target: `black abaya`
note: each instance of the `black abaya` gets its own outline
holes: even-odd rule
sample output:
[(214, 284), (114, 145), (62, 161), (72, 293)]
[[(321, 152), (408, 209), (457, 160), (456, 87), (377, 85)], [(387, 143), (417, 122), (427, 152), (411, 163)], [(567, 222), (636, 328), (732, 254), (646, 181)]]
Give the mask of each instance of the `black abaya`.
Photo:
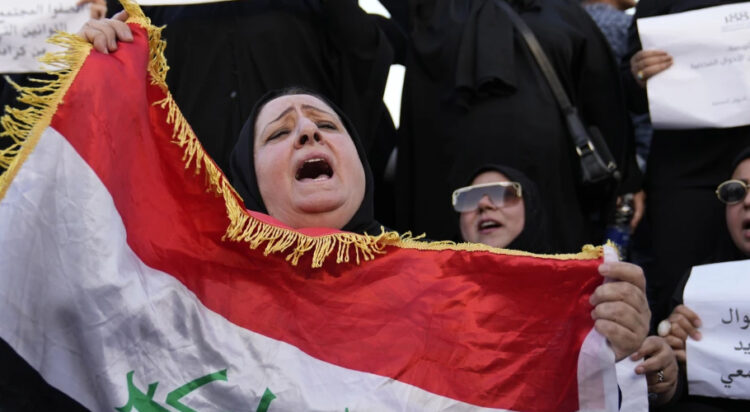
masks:
[[(654, 325), (668, 316), (670, 299), (680, 279), (687, 269), (705, 260), (719, 241), (728, 236), (724, 219), (724, 205), (718, 201), (714, 192), (716, 188), (731, 172), (730, 168), (733, 158), (745, 147), (750, 146), (750, 126), (722, 129), (654, 130), (647, 166), (645, 185), (647, 195), (646, 216), (634, 239), (636, 249), (643, 257), (641, 262), (647, 277), (648, 291)], [(638, 3), (635, 19), (737, 2), (723, 0), (643, 0)], [(622, 74), (628, 82), (633, 109), (647, 111), (646, 91), (637, 85), (631, 75), (629, 60), (641, 47), (635, 23), (630, 27), (629, 51), (622, 63)]]
[[(559, 108), (521, 38), (515, 33), (509, 19), (493, 0), (411, 0), (411, 42), (402, 107), (401, 138), (397, 179), (399, 185), (400, 227), (426, 233), (433, 238), (455, 238), (450, 199), (451, 189), (464, 184), (462, 179), (478, 166), (487, 163), (505, 164), (520, 170), (539, 185), (544, 211), (548, 218), (549, 246), (556, 252), (579, 251), (583, 243), (602, 243), (603, 227), (593, 227), (585, 215), (591, 210), (601, 213), (603, 206), (580, 194), (576, 183), (578, 162)], [(525, 0), (511, 2), (537, 36), (569, 95), (586, 122), (600, 128), (621, 168), (630, 179), (624, 191), (638, 188), (628, 115), (615, 61), (601, 32), (577, 2), (562, 0)]]
[(292, 86), (302, 86), (327, 96), (344, 109), (362, 135), (365, 148), (369, 151), (377, 131), (388, 133), (388, 127), (380, 124), (388, 121), (382, 97), (393, 53), (388, 41), (378, 28), (375, 17), (365, 14), (354, 0), (261, 0), (174, 7), (157, 7), (144, 9), (156, 25), (166, 24), (164, 35), (167, 40), (166, 56), (170, 67), (167, 82), (180, 108), (208, 153), (224, 171), (228, 170), (229, 154), (254, 103), (267, 91)]

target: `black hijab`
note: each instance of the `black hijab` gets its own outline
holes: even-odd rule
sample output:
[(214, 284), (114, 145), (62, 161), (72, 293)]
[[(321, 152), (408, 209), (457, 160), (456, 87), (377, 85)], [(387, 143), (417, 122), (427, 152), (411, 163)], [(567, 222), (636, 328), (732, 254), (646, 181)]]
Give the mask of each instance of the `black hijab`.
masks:
[(750, 158), (750, 147), (747, 147), (743, 150), (742, 150), (732, 163), (730, 174), (730, 179), (733, 174), (735, 170), (739, 165), (741, 162), (749, 158)]
[[(732, 261), (745, 259), (749, 258), (741, 252), (734, 243), (728, 231), (725, 231), (716, 244), (716, 246), (713, 254), (706, 263)], [(741, 162), (749, 158), (750, 158), (750, 147), (747, 147), (739, 153), (732, 163), (727, 179), (730, 179), (734, 172)]]
[(366, 187), (364, 197), (359, 208), (351, 219), (341, 230), (359, 233), (376, 235), (380, 233), (381, 226), (374, 218), (374, 189), (373, 178), (363, 146), (350, 120), (339, 108), (326, 98), (315, 92), (299, 87), (292, 87), (283, 89), (273, 90), (262, 96), (256, 103), (248, 119), (241, 130), (238, 140), (230, 156), (230, 178), (235, 189), (243, 199), (247, 209), (267, 214), (268, 213), (258, 186), (254, 162), (254, 134), (257, 117), (261, 109), (270, 101), (282, 96), (302, 94), (314, 96), (325, 103), (336, 112), (353, 141), (364, 170)]
[(481, 173), (489, 171), (495, 171), (504, 175), (511, 181), (517, 182), (521, 184), (525, 215), (524, 226), (521, 232), (506, 248), (531, 252), (536, 253), (550, 253), (551, 251), (547, 245), (546, 230), (546, 219), (543, 209), (537, 185), (523, 173), (513, 168), (504, 165), (486, 164), (475, 171), (466, 184), (470, 184)]

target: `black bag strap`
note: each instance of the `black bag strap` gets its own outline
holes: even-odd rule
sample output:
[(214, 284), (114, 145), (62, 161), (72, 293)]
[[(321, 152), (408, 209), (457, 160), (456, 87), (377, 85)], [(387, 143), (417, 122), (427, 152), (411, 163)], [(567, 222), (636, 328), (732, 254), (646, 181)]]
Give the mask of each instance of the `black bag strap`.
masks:
[[(528, 48), (534, 57), (552, 91), (555, 98), (564, 115), (569, 128), (571, 137), (574, 145), (579, 156), (583, 157), (586, 153), (595, 151), (594, 145), (588, 137), (586, 130), (577, 112), (576, 107), (572, 105), (554, 69), (543, 50), (536, 37), (532, 31), (515, 11), (505, 0), (496, 0), (497, 4), (504, 9), (514, 25), (522, 36)], [(610, 162), (611, 158), (605, 160)]]

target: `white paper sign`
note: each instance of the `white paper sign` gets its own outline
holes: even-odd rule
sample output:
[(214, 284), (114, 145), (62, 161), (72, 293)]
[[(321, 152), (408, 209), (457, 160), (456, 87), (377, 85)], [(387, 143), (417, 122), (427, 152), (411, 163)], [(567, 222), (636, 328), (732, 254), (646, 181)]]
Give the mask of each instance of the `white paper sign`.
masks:
[(673, 66), (649, 79), (647, 85), (651, 120), (655, 128), (668, 129), (707, 128), (724, 128), (750, 124), (750, 3), (739, 3), (662, 16), (638, 19), (637, 25), (644, 50), (653, 49), (665, 51), (673, 57)]
[(702, 324), (700, 330), (703, 338), (699, 341), (687, 338), (687, 373), (689, 394), (694, 395), (742, 399), (750, 399), (750, 260), (695, 266), (684, 291), (684, 301), (686, 306), (691, 309), (701, 318)]
[(50, 45), (45, 41), (58, 31), (69, 32), (77, 32), (90, 17), (90, 5), (76, 6), (76, 0), (0, 0), (0, 73), (39, 72), (44, 70), (38, 59), (46, 53), (59, 50), (57, 46)]

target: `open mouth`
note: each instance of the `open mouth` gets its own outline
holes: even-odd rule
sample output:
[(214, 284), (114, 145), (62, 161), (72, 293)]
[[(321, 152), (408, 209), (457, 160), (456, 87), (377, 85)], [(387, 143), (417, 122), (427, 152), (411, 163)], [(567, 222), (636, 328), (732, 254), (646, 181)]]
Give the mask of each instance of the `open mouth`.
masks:
[(478, 230), (481, 232), (488, 231), (502, 227), (502, 224), (494, 220), (490, 219), (482, 219), (478, 224)]
[(295, 176), (296, 180), (301, 181), (308, 179), (313, 180), (322, 180), (331, 178), (333, 175), (333, 170), (328, 161), (322, 158), (314, 158), (304, 161), (298, 169)]

